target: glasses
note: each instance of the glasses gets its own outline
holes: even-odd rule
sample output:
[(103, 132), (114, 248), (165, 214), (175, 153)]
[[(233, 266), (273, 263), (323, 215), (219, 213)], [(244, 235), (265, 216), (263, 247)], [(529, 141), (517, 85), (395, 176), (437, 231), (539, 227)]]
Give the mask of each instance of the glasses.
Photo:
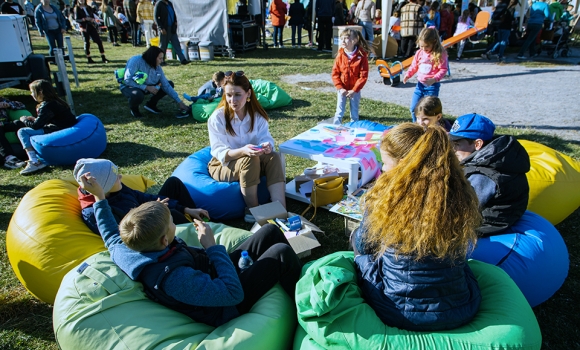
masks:
[(234, 72), (232, 71), (228, 71), (224, 73), (224, 74), (226, 78), (231, 79), (232, 75), (234, 75), (234, 74), (239, 77), (244, 76), (244, 71), (238, 71)]

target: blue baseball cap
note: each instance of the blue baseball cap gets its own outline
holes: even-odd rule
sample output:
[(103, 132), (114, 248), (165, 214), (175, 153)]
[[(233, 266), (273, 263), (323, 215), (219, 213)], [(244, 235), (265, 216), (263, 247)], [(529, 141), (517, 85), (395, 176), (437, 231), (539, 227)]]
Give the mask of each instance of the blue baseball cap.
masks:
[(474, 113), (468, 114), (458, 117), (452, 126), (449, 135), (451, 140), (468, 139), (480, 139), (484, 141), (492, 140), (495, 130), (495, 126), (493, 122), (485, 116)]

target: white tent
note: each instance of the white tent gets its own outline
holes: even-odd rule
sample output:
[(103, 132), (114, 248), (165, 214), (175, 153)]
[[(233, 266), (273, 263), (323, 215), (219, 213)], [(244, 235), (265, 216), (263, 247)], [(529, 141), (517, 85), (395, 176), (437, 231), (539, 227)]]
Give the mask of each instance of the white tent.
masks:
[(172, 0), (175, 10), (178, 22), (178, 36), (187, 38), (196, 37), (201, 41), (210, 41), (215, 46), (224, 46), (229, 47), (228, 26), (228, 13), (226, 1), (190, 0)]

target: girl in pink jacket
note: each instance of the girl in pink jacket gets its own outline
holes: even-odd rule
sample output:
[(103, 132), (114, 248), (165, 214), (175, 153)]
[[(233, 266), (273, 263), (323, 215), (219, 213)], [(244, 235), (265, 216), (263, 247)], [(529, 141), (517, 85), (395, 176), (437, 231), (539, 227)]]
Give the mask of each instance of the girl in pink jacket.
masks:
[(426, 28), (421, 31), (417, 41), (420, 49), (416, 52), (411, 65), (407, 71), (403, 80), (404, 84), (417, 73), (418, 81), (412, 99), (410, 109), (413, 121), (416, 123), (415, 108), (421, 98), (425, 96), (438, 96), (440, 88), (440, 80), (444, 77), (448, 70), (448, 59), (447, 54), (441, 43), (437, 30), (433, 28)]

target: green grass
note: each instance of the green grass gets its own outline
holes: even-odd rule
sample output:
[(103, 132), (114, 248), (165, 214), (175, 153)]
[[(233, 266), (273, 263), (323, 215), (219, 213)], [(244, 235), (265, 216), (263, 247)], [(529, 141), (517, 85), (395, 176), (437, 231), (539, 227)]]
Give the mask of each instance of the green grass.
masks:
[[(106, 126), (109, 143), (101, 157), (113, 160), (125, 174), (142, 174), (158, 182), (149, 192), (155, 193), (163, 182), (184, 158), (208, 144), (206, 125), (197, 123), (192, 119), (177, 119), (173, 117), (177, 109), (175, 103), (166, 98), (160, 104), (163, 114), (155, 116), (145, 113), (144, 119), (136, 120), (130, 116), (126, 100), (120, 93), (112, 71), (123, 66), (129, 57), (141, 53), (144, 48), (133, 48), (126, 45), (116, 49), (105, 43), (110, 64), (87, 65), (82, 53), (82, 43), (78, 37), (73, 37), (81, 87), (72, 89), (77, 114), (92, 113), (98, 116)], [(238, 53), (234, 60), (219, 57), (209, 62), (195, 62), (183, 67), (175, 61), (165, 68), (166, 75), (174, 81), (178, 92), (194, 93), (217, 70), (243, 70), (249, 78), (260, 78), (275, 82), (293, 97), (293, 105), (269, 112), (271, 123), (270, 129), (278, 144), (334, 115), (336, 98), (334, 93), (320, 93), (313, 89), (328, 84), (317, 82), (288, 85), (281, 81), (282, 76), (292, 74), (329, 73), (333, 62), (328, 54), (305, 49), (271, 49), (267, 51), (258, 49), (247, 53)], [(66, 177), (71, 174), (72, 166), (64, 167), (51, 167), (46, 171), (28, 177), (20, 176), (17, 171), (0, 170), (0, 349), (57, 349), (52, 330), (52, 307), (35, 299), (25, 290), (12, 272), (5, 249), (5, 236), (8, 223), (22, 196), (28, 191), (47, 179)], [(580, 309), (576, 296), (580, 290), (578, 268), (579, 258), (575, 253), (579, 247), (580, 211), (576, 212), (557, 226), (567, 243), (571, 256), (571, 269), (566, 283), (551, 299), (534, 309), (541, 327), (545, 349), (567, 349), (580, 347), (580, 335), (574, 324), (580, 323)], [(327, 233), (318, 235), (321, 246), (313, 251), (312, 259), (347, 248), (343, 218), (321, 210), (314, 221)], [(361, 102), (361, 118), (388, 124), (398, 123), (409, 120), (407, 107), (367, 100)], [(578, 144), (524, 129), (500, 129), (499, 132), (517, 135), (522, 138), (538, 141), (576, 158), (580, 158), (580, 148)], [(23, 101), (33, 111), (35, 104), (26, 90), (6, 89), (0, 93), (11, 99)], [(310, 162), (294, 157), (288, 157), (287, 171), (289, 179), (300, 173)], [(34, 52), (46, 52), (47, 44), (33, 32)], [(304, 203), (288, 200), (289, 211), (301, 213), (306, 207)], [(248, 228), (244, 221), (229, 221), (229, 225)]]

